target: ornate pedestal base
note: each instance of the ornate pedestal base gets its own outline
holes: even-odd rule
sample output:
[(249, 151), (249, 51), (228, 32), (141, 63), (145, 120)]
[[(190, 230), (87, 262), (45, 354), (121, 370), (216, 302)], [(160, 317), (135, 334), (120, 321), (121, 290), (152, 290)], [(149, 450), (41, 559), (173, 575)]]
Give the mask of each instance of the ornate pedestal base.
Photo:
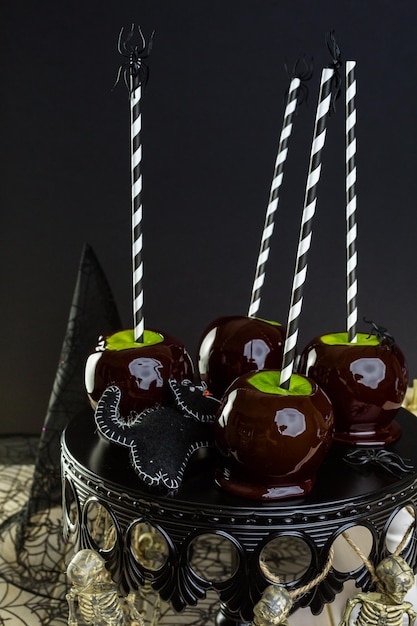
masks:
[[(242, 626), (252, 620), (254, 605), (269, 582), (259, 566), (260, 561), (267, 561), (279, 571), (289, 571), (288, 585), (292, 587), (306, 584), (317, 576), (327, 561), (330, 548), (344, 531), (352, 532), (358, 525), (369, 537), (368, 558), (376, 564), (389, 553), (387, 538), (398, 513), (406, 508), (415, 518), (417, 503), (417, 419), (402, 409), (397, 417), (404, 432), (398, 441), (384, 449), (348, 447), (335, 443), (321, 468), (314, 490), (307, 496), (277, 504), (247, 500), (223, 492), (214, 484), (214, 463), (210, 455), (196, 459), (190, 466), (180, 492), (171, 497), (152, 492), (142, 485), (130, 465), (127, 449), (110, 444), (96, 433), (93, 415), (78, 416), (67, 428), (62, 440), (62, 458), (65, 526), (67, 535), (74, 534), (79, 548), (93, 548), (104, 557), (113, 579), (124, 593), (138, 589), (147, 579), (163, 599), (169, 601), (177, 612), (196, 604), (210, 588), (218, 590), (221, 609), (216, 622), (216, 626)], [(331, 602), (347, 580), (352, 579), (366, 591), (371, 585), (369, 572), (363, 564), (344, 567), (339, 557), (323, 582), (296, 601), (294, 608), (309, 606), (313, 614), (319, 614), (325, 603)], [(401, 554), (415, 570), (417, 560), (415, 530)]]

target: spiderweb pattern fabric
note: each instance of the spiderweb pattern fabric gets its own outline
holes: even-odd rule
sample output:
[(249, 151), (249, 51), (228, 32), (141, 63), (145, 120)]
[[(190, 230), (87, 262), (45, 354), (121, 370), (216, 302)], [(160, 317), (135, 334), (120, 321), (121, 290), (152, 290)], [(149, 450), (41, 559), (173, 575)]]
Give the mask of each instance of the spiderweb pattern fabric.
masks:
[[(23, 512), (27, 505), (32, 483), (39, 441), (39, 437), (5, 437), (0, 440), (0, 526), (0, 626), (21, 626), (41, 624), (67, 624), (66, 619), (62, 619), (62, 601), (53, 597), (53, 592), (49, 593), (50, 598), (45, 599), (44, 595), (32, 592), (35, 581), (31, 579), (39, 575), (39, 568), (35, 568), (34, 575), (20, 563), (20, 554), (16, 548), (16, 534), (23, 535), (20, 526), (23, 520)], [(46, 549), (46, 536), (52, 525), (52, 512), (48, 512), (49, 521), (46, 528), (39, 525), (36, 532), (28, 533), (28, 543), (24, 551), (30, 551), (34, 562), (43, 561), (43, 553)], [(46, 562), (45, 569), (49, 566)]]
[[(57, 583), (45, 584), (46, 596), (31, 592), (29, 588), (25, 588), (25, 583), (31, 583), (31, 573), (27, 572), (27, 580), (21, 579), (19, 584), (8, 583), (4, 578), (0, 580), (0, 626), (56, 626), (67, 625), (68, 611), (65, 595), (67, 588), (66, 579), (64, 575), (65, 569), (73, 553), (71, 545), (63, 546), (62, 553), (54, 552), (61, 570), (61, 579)], [(38, 437), (7, 437), (0, 440), (0, 458), (3, 462), (0, 466), (0, 524), (19, 513), (27, 502), (31, 489), (38, 444)], [(205, 599), (199, 601), (197, 607), (189, 607), (180, 615), (176, 614), (167, 602), (161, 601), (156, 593), (148, 586), (144, 586), (138, 595), (136, 606), (143, 616), (146, 626), (172, 626), (176, 625), (191, 626), (207, 626), (214, 623), (219, 609), (219, 600), (217, 592), (209, 590)], [(199, 542), (192, 560), (193, 569), (208, 580), (222, 580), (230, 576), (230, 556), (227, 552), (225, 543), (221, 542), (217, 536), (213, 535)], [(296, 544), (288, 546), (288, 551), (271, 550), (265, 556), (268, 562), (276, 565), (290, 556), (292, 562), (290, 577), (297, 576), (305, 567), (305, 552)], [(39, 539), (38, 556), (45, 550), (45, 528), (41, 525), (45, 518), (39, 517), (40, 526), (38, 531), (32, 539), (33, 546)], [(297, 610), (297, 626), (316, 623), (309, 611), (305, 611), (305, 622)], [(10, 535), (0, 537), (0, 553), (4, 553), (5, 545), (11, 541)], [(49, 560), (45, 567), (56, 568), (57, 562)], [(323, 616), (319, 625), (328, 626), (327, 616)], [(289, 573), (281, 568), (280, 572), (284, 581)], [(56, 519), (58, 537), (61, 530), (60, 521)], [(49, 519), (48, 524), (48, 532), (54, 529)], [(14, 572), (5, 573), (5, 578), (9, 575), (13, 578)], [(61, 513), (60, 508), (56, 507), (57, 517)]]
[[(0, 626), (67, 626), (68, 609), (65, 597), (68, 587), (65, 575), (66, 565), (73, 554), (72, 544), (64, 545), (60, 539), (62, 532), (60, 506), (49, 507), (47, 511), (39, 513), (32, 519), (25, 543), (25, 550), (36, 567), (32, 569), (32, 562), (26, 572), (16, 560), (15, 529), (25, 518), (32, 484), (39, 441), (39, 437), (0, 437), (0, 524), (3, 531), (0, 537), (1, 571), (0, 584)], [(145, 586), (138, 595), (137, 606), (147, 626), (172, 626), (177, 623), (186, 626), (202, 626), (213, 624), (218, 610), (218, 597), (216, 592), (210, 591), (197, 607), (190, 607), (181, 615), (175, 614), (168, 603), (161, 601), (156, 593), (149, 586)], [(208, 551), (202, 547), (196, 557), (195, 566), (204, 571), (208, 577), (222, 577), (224, 567), (217, 551)], [(32, 591), (42, 582), (43, 593)]]

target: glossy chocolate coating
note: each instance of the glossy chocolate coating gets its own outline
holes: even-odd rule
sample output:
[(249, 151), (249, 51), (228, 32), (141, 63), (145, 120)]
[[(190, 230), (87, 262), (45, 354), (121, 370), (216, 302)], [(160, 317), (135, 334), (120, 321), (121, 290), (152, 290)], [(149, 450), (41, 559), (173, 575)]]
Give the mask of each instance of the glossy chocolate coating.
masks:
[(330, 401), (320, 388), (311, 380), (312, 390), (310, 395), (285, 395), (263, 392), (253, 387), (249, 381), (253, 373), (243, 375), (231, 385), (222, 401), (214, 426), (215, 441), (220, 453), (220, 462), (215, 479), (221, 487), (235, 495), (256, 499), (273, 500), (306, 495), (313, 487), (318, 469), (332, 441), (334, 419)]
[(121, 416), (128, 416), (131, 411), (140, 412), (157, 404), (165, 405), (170, 397), (168, 382), (169, 378), (173, 378), (179, 381), (186, 379), (193, 379), (193, 367), (191, 359), (185, 348), (179, 341), (165, 333), (160, 333), (163, 337), (163, 341), (156, 344), (118, 350), (103, 349), (98, 348), (89, 358), (96, 360), (94, 374), (94, 387), (92, 391), (87, 389), (93, 409), (106, 388), (113, 384), (120, 388), (122, 395), (120, 405)]
[(330, 345), (323, 342), (320, 336), (309, 343), (302, 353), (298, 370), (311, 378), (327, 393), (333, 405), (335, 417), (335, 439), (341, 442), (356, 445), (384, 445), (392, 442), (400, 436), (401, 430), (398, 424), (393, 420), (404, 399), (408, 383), (408, 368), (403, 354), (396, 344), (391, 346), (383, 341), (378, 345)]
[(238, 377), (247, 372), (263, 369), (280, 369), (282, 364), (283, 345), (285, 341), (285, 326), (270, 323), (261, 319), (242, 316), (230, 316), (216, 319), (205, 330), (200, 341), (198, 349), (198, 367), (201, 380), (205, 382), (211, 392), (216, 398), (221, 399), (228, 386)]

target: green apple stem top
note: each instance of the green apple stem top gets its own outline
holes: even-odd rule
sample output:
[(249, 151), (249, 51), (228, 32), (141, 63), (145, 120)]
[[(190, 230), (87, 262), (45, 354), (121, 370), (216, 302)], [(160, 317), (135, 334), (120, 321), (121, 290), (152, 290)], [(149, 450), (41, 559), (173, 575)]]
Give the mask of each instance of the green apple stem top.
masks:
[(244, 374), (235, 380), (226, 391), (214, 423), (215, 442), (220, 453), (216, 474), (216, 482), (226, 490), (240, 496), (266, 500), (303, 496), (310, 492), (314, 484), (318, 469), (330, 445), (333, 434), (333, 413), (330, 401), (316, 383), (304, 376), (296, 374), (291, 375), (289, 390), (280, 388), (280, 370), (259, 370)]
[(170, 397), (169, 379), (180, 381), (193, 378), (193, 364), (183, 344), (170, 335), (156, 331), (145, 330), (143, 343), (135, 341), (133, 329), (128, 329), (102, 338), (95, 350), (88, 357), (85, 370), (85, 384), (91, 405), (95, 409), (100, 398), (108, 386), (116, 385), (122, 393), (120, 408), (121, 415), (128, 416), (133, 411), (139, 413), (145, 409), (159, 404), (164, 405)]
[(373, 323), (374, 333), (357, 333), (355, 342), (350, 341), (347, 332), (325, 334), (315, 338), (302, 351), (297, 371), (314, 380), (328, 396), (332, 403), (335, 417), (335, 440), (352, 445), (366, 445), (371, 446), (386, 445), (398, 439), (401, 433), (400, 425), (394, 419), (401, 406), (407, 389), (408, 379), (408, 369), (405, 357), (392, 336), (384, 329)]

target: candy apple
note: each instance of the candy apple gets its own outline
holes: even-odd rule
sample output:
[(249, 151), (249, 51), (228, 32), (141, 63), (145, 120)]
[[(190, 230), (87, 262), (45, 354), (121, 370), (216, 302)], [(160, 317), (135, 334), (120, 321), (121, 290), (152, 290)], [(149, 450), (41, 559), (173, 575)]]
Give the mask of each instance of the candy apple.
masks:
[(331, 404), (325, 393), (309, 378), (295, 374), (291, 375), (289, 391), (280, 387), (280, 372), (274, 369), (245, 373), (231, 384), (222, 400), (214, 425), (214, 436), (217, 447), (220, 452), (216, 480), (220, 487), (236, 495), (261, 500), (274, 500), (305, 495), (310, 492), (315, 482), (318, 469), (332, 441), (334, 417)]
[(121, 391), (120, 413), (127, 417), (131, 411), (141, 412), (145, 409), (159, 404), (164, 405), (170, 395), (168, 381), (172, 378), (178, 381), (193, 378), (193, 367), (191, 359), (183, 345), (171, 336), (152, 330), (145, 330), (143, 343), (134, 342), (133, 330), (124, 330), (100, 339), (95, 350), (87, 359), (85, 371), (85, 384), (88, 396), (94, 409), (104, 390), (111, 385), (116, 385)]
[(311, 341), (302, 352), (298, 371), (312, 378), (328, 395), (333, 405), (335, 417), (335, 439), (344, 443), (356, 445), (385, 445), (397, 439), (401, 433), (400, 427), (394, 418), (403, 401), (408, 386), (408, 368), (403, 354), (390, 336), (358, 333), (356, 342), (349, 343), (347, 333), (334, 333), (320, 336)]
[(268, 368), (273, 369), (280, 368), (282, 363), (283, 345), (285, 341), (285, 327), (275, 322), (263, 320), (259, 318), (240, 316), (220, 317), (210, 324), (204, 332), (198, 346), (198, 368), (201, 380), (205, 382), (211, 393), (220, 400), (229, 385), (238, 377), (246, 372)]

